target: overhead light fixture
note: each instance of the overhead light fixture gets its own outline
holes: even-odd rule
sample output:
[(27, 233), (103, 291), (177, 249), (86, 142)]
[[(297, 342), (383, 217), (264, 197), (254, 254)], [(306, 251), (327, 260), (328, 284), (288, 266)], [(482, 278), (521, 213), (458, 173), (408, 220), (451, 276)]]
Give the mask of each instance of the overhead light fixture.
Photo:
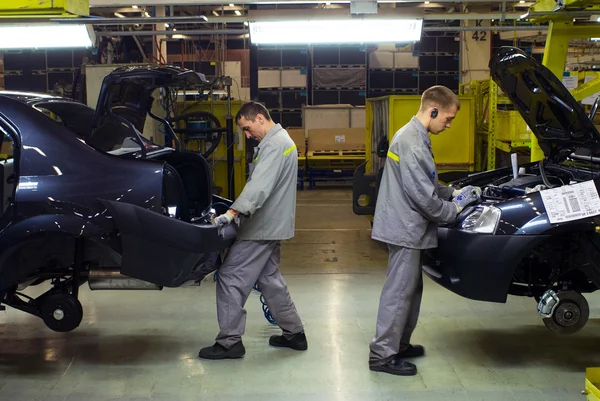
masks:
[(243, 15), (242, 14), (239, 10), (235, 10), (235, 14), (239, 16)]
[(91, 25), (73, 24), (28, 24), (25, 23), (16, 25), (0, 25), (0, 49), (19, 49), (64, 48), (88, 48), (93, 47), (95, 40), (95, 35)]
[(599, 22), (600, 22), (600, 17), (598, 17), (596, 21)]
[(125, 15), (122, 14), (118, 12), (114, 12), (114, 15), (117, 17), (121, 18), (125, 18)]
[(520, 4), (524, 4), (525, 2), (525, 0), (520, 0), (519, 2)]
[(326, 6), (330, 6), (331, 4), (331, 2), (326, 2), (325, 4)]
[(424, 5), (425, 3), (426, 5), (431, 3), (429, 2), (431, 1), (424, 1)]
[(132, 5), (133, 10), (134, 9), (138, 9), (139, 7), (136, 5)]
[(234, 7), (235, 5), (232, 3), (229, 4), (230, 7)]
[(165, 28), (169, 28), (171, 26), (167, 23), (165, 23)]
[(144, 13), (146, 17), (150, 18), (150, 15), (147, 11)]
[(248, 21), (244, 21), (243, 25), (244, 23), (244, 26), (248, 26)]
[(216, 11), (214, 10), (212, 11), (213, 15), (214, 15), (218, 17), (219, 15), (220, 14)]
[(264, 21), (250, 22), (250, 32), (251, 42), (255, 44), (301, 44), (306, 43), (310, 44), (321, 43), (397, 43), (417, 41), (421, 38), (423, 19), (348, 19), (346, 20), (328, 20)]

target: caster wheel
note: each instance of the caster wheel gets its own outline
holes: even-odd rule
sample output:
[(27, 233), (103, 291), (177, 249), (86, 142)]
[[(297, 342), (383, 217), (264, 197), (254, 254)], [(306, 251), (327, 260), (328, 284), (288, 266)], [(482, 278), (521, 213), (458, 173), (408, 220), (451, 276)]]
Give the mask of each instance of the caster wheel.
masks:
[(558, 292), (559, 303), (557, 304), (551, 317), (542, 319), (547, 328), (558, 334), (572, 334), (584, 327), (588, 320), (589, 316), (589, 306), (587, 300), (579, 293), (572, 291)]
[(56, 293), (48, 296), (44, 299), (40, 309), (42, 318), (47, 327), (54, 331), (61, 332), (66, 332), (71, 331), (78, 327), (82, 320), (83, 314), (82, 306), (78, 299), (70, 294), (66, 293)]

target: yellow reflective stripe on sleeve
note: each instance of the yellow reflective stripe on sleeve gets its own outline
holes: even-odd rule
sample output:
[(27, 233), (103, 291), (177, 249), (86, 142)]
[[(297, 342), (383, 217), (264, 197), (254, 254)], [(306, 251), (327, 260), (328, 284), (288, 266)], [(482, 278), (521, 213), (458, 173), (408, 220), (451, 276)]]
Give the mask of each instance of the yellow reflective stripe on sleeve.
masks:
[(296, 149), (296, 145), (294, 145), (292, 146), (286, 150), (285, 150), (283, 154), (285, 155), (283, 156), (287, 156), (290, 153), (295, 149)]
[(257, 162), (258, 161), (258, 157), (256, 157), (251, 161), (253, 162)]
[(397, 162), (399, 162), (400, 161), (400, 157), (389, 150), (388, 149), (387, 155), (388, 157)]

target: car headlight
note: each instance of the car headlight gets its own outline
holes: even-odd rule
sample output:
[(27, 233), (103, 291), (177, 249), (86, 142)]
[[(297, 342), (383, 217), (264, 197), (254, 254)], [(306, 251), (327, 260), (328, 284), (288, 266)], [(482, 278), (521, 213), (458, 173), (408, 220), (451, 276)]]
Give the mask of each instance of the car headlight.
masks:
[(483, 206), (478, 208), (470, 214), (461, 222), (460, 227), (463, 231), (491, 234), (495, 233), (501, 214), (501, 210), (493, 206)]

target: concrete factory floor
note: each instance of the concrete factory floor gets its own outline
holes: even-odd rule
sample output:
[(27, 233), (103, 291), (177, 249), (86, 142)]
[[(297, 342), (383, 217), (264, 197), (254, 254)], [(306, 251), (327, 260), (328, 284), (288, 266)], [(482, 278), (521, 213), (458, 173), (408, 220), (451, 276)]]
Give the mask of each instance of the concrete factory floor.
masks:
[[(536, 313), (536, 305), (532, 299), (511, 297), (506, 305), (470, 301), (453, 294), (426, 278), (421, 317), (413, 341), (426, 347), (427, 356), (416, 360), (419, 372), (415, 377), (400, 377), (368, 371), (368, 344), (374, 333), (378, 300), (385, 277), (387, 253), (384, 246), (369, 239), (370, 225), (368, 219), (352, 214), (350, 190), (337, 188), (299, 191), (298, 196), (296, 237), (285, 243), (282, 252), (282, 269), (299, 312), (305, 324), (310, 348), (305, 352), (268, 347), (269, 335), (280, 333), (263, 318), (258, 293), (253, 292), (246, 306), (248, 318), (244, 341), (247, 356), (240, 360), (214, 361), (198, 360), (199, 348), (213, 344), (218, 331), (215, 307), (215, 282), (206, 279), (201, 286), (157, 291), (92, 292), (84, 285), (81, 292), (85, 318), (80, 327), (69, 333), (51, 332), (39, 319), (13, 309), (0, 313), (0, 400), (22, 401), (45, 400), (91, 401), (96, 400), (378, 400), (486, 400), (551, 400), (555, 401), (582, 400), (586, 367), (600, 366), (600, 322), (596, 305), (600, 305), (600, 293), (588, 296), (592, 316), (587, 326), (576, 335), (559, 337), (547, 330)], [(28, 294), (37, 294), (44, 289), (30, 288)]]

